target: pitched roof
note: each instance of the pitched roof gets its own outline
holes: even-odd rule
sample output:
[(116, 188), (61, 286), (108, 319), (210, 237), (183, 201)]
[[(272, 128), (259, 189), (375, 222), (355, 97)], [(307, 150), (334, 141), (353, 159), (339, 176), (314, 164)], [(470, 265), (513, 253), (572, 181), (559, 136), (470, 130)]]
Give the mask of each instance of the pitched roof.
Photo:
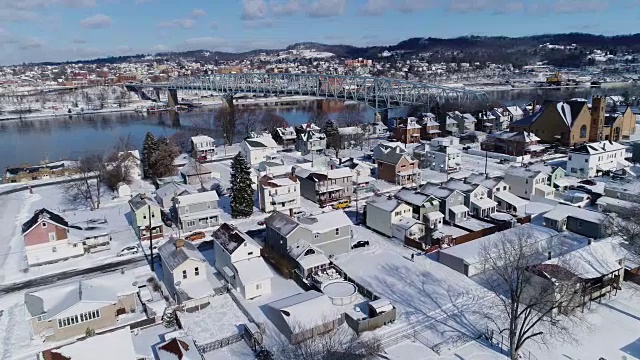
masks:
[(189, 337), (181, 337), (177, 338), (174, 338), (158, 345), (157, 350), (159, 360), (171, 360), (175, 359), (180, 360), (200, 360), (201, 357), (193, 340)]
[(181, 184), (178, 184), (174, 182), (169, 183), (165, 184), (156, 190), (155, 192), (157, 196), (163, 199), (167, 197), (171, 197), (184, 194), (185, 193), (191, 193), (196, 191), (189, 186)]
[(378, 157), (377, 161), (391, 164), (395, 165), (399, 163), (404, 156), (410, 161), (414, 161), (408, 155), (406, 150), (396, 147), (391, 149), (385, 153)]
[(276, 231), (282, 235), (285, 236), (289, 235), (292, 231), (296, 229), (299, 225), (294, 219), (283, 213), (276, 211), (269, 216), (265, 220), (265, 226), (266, 226)]
[(211, 174), (212, 172), (213, 171), (206, 166), (205, 165), (198, 162), (194, 159), (190, 159), (188, 163), (180, 170), (180, 173), (186, 176), (190, 176), (206, 174)]
[(278, 318), (271, 320), (275, 322), (276, 326), (286, 326), (289, 328), (279, 330), (294, 333), (298, 333), (315, 327), (322, 324), (333, 321), (339, 317), (340, 313), (327, 296), (317, 291), (312, 290), (304, 293), (296, 294), (268, 304), (265, 306), (277, 311), (267, 311), (271, 316)]
[(63, 227), (68, 228), (69, 226), (68, 222), (61, 216), (50, 211), (45, 208), (42, 208), (35, 211), (33, 216), (27, 221), (22, 225), (22, 234), (26, 233), (29, 230), (34, 226), (39, 223), (41, 219), (45, 219), (58, 225)]
[(102, 360), (109, 360), (113, 359), (124, 360), (135, 360), (138, 358), (135, 351), (129, 326), (121, 329), (87, 338), (49, 351), (51, 359), (62, 360), (79, 360), (83, 359)]
[(129, 200), (129, 204), (134, 211), (137, 211), (148, 206), (155, 207), (159, 207), (159, 205), (150, 197), (143, 193), (139, 194), (137, 194), (132, 198)]
[(571, 153), (576, 153), (589, 154), (593, 155), (611, 151), (616, 151), (626, 149), (626, 146), (609, 140), (603, 141), (584, 144), (577, 147), (568, 151)]
[(212, 236), (213, 240), (222, 246), (229, 254), (233, 254), (242, 244), (246, 242), (260, 248), (260, 247), (253, 239), (233, 225), (228, 223), (222, 223), (217, 230), (213, 232)]
[(270, 136), (264, 135), (266, 136), (262, 136), (251, 138), (249, 138), (245, 139), (245, 143), (251, 148), (277, 148), (278, 144), (274, 141), (272, 137)]
[(384, 195), (375, 195), (367, 200), (367, 205), (389, 212), (392, 212), (400, 206), (405, 205), (404, 202), (390, 196), (388, 197)]
[[(158, 251), (162, 259), (166, 264), (168, 268), (172, 271), (189, 259), (193, 259), (204, 263), (206, 261), (201, 253), (191, 242), (179, 239), (174, 240), (169, 240), (158, 248)], [(178, 247), (175, 245), (179, 240), (183, 246)]]

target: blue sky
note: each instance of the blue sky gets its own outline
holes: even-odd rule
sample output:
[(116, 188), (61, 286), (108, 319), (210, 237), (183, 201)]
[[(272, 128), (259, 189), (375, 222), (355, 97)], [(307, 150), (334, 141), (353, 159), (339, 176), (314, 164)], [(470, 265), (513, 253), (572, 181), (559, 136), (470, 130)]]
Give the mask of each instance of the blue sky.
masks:
[(410, 37), (454, 37), (464, 35), (500, 35), (515, 36), (559, 32), (587, 32), (601, 34), (619, 34), (640, 32), (640, 0), (269, 0), (0, 0), (0, 65), (34, 61), (54, 61), (172, 50), (205, 49), (228, 51), (240, 51), (257, 48), (279, 48), (295, 42), (310, 41), (359, 45), (389, 45)]

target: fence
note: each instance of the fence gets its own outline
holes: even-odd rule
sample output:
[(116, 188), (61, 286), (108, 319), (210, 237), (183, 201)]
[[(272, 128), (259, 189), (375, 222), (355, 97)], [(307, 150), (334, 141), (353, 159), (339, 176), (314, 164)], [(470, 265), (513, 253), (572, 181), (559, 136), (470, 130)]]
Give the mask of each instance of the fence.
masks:
[(390, 323), (394, 322), (396, 318), (396, 310), (394, 307), (393, 309), (377, 316), (372, 318), (368, 318), (361, 320), (354, 319), (349, 313), (345, 313), (345, 320), (349, 327), (355, 332), (359, 335), (364, 332), (374, 330)]
[(471, 155), (482, 156), (487, 156), (488, 158), (499, 159), (504, 159), (508, 160), (512, 162), (527, 162), (531, 159), (531, 155), (518, 156), (514, 156), (498, 153), (488, 151), (486, 152), (483, 150), (468, 149), (466, 152)]
[(242, 300), (238, 298), (238, 293), (234, 291), (229, 291), (229, 294), (231, 298), (241, 311), (247, 318), (250, 321), (256, 325), (261, 332), (264, 333), (265, 331), (265, 327), (264, 323), (257, 321), (253, 315), (252, 316), (251, 312), (246, 309), (246, 304), (244, 304)]
[(627, 281), (640, 285), (640, 273), (636, 273), (630, 270), (626, 269), (625, 268), (624, 276), (624, 280)]
[(364, 297), (371, 301), (375, 301), (381, 298), (371, 290), (370, 290), (363, 285), (359, 283), (355, 280), (349, 277), (346, 272), (336, 265), (335, 263), (331, 262), (331, 264), (340, 274), (345, 281), (352, 283), (356, 286), (358, 292)]
[(220, 348), (225, 347), (243, 340), (243, 334), (239, 333), (222, 339), (213, 341), (205, 344), (195, 344), (201, 354), (204, 354), (216, 350)]

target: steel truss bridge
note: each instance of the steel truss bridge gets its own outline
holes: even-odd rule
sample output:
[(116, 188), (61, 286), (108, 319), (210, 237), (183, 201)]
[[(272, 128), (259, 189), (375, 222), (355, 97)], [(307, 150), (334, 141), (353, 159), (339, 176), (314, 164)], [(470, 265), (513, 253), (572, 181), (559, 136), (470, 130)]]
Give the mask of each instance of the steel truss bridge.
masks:
[(377, 110), (381, 110), (414, 105), (425, 105), (429, 108), (437, 102), (441, 103), (449, 101), (457, 103), (479, 102), (483, 104), (489, 104), (489, 99), (486, 93), (479, 91), (435, 85), (422, 82), (375, 77), (311, 74), (286, 74), (244, 73), (242, 74), (220, 74), (183, 77), (177, 78), (167, 83), (141, 84), (129, 84), (133, 87), (163, 89), (171, 91), (192, 91), (217, 93), (228, 98), (241, 93), (255, 93), (272, 95), (309, 96), (355, 101), (367, 104)]

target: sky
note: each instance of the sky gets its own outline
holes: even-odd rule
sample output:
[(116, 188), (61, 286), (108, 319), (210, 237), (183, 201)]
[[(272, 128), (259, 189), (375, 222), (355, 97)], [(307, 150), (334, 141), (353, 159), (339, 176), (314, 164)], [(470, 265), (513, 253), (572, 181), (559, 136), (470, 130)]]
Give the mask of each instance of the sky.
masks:
[(390, 45), (411, 37), (453, 37), (469, 35), (494, 35), (517, 36), (548, 33), (581, 32), (611, 35), (640, 32), (640, 0), (180, 0), (0, 0), (0, 64), (14, 64), (28, 62), (72, 60), (143, 53), (203, 49), (238, 52), (259, 48), (282, 48), (293, 43), (309, 41), (335, 44), (368, 45)]

